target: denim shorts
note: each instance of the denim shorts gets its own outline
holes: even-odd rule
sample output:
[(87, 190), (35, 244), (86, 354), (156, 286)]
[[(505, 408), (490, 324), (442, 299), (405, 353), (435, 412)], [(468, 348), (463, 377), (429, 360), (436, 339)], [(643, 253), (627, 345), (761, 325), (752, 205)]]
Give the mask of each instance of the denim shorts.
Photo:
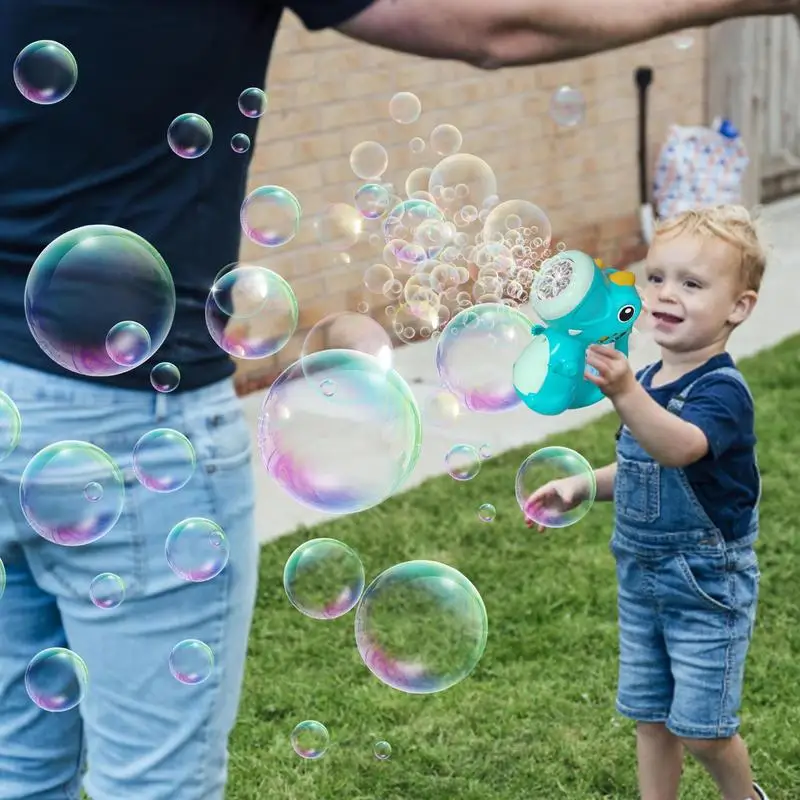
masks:
[(751, 542), (740, 546), (713, 536), (707, 539), (687, 534), (674, 548), (648, 547), (616, 530), (610, 546), (615, 558), (618, 586), (619, 644), (619, 677), (616, 707), (619, 713), (638, 722), (664, 723), (676, 736), (701, 739), (729, 738), (738, 731), (746, 658), (754, 627), (760, 576), (756, 555)]

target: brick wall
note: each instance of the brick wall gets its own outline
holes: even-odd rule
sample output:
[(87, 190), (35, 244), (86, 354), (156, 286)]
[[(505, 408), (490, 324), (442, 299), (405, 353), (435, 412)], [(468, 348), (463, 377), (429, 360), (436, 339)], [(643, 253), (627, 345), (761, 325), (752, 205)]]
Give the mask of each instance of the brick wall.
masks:
[[(486, 73), (461, 64), (403, 56), (353, 42), (333, 32), (310, 34), (288, 13), (282, 23), (267, 80), (269, 108), (261, 123), (250, 172), (248, 191), (268, 183), (290, 188), (302, 203), (304, 220), (297, 238), (283, 248), (265, 250), (243, 239), (241, 260), (270, 267), (290, 281), (300, 305), (300, 323), (294, 339), (274, 358), (237, 363), (237, 385), (243, 394), (264, 386), (299, 355), (305, 333), (319, 319), (332, 312), (355, 309), (359, 302), (368, 298), (375, 318), (387, 323), (380, 299), (366, 292), (362, 278), (365, 268), (381, 259), (381, 251), (362, 243), (344, 256), (319, 245), (312, 230), (312, 219), (331, 202), (352, 203), (353, 193), (361, 183), (350, 170), (349, 153), (362, 140), (378, 140), (389, 152), (389, 167), (384, 176), (401, 194), (407, 174), (417, 166), (434, 166), (440, 159), (428, 149), (415, 155), (407, 144), (415, 136), (426, 140), (434, 126), (445, 122), (457, 126), (463, 134), (462, 152), (475, 154), (490, 164), (496, 174), (500, 199), (528, 199), (546, 210), (552, 224), (554, 241), (585, 250), (617, 267), (642, 257), (638, 220), (637, 137), (637, 94), (633, 75), (637, 66), (652, 66), (655, 75), (650, 94), (649, 132), (651, 165), (670, 123), (701, 124), (705, 121), (706, 35), (696, 31), (691, 49), (679, 50), (671, 37), (578, 61)], [(588, 105), (584, 122), (576, 128), (559, 128), (547, 111), (554, 90), (566, 84), (580, 88)], [(422, 101), (422, 116), (412, 125), (399, 125), (389, 117), (388, 102), (396, 91), (414, 92)]]

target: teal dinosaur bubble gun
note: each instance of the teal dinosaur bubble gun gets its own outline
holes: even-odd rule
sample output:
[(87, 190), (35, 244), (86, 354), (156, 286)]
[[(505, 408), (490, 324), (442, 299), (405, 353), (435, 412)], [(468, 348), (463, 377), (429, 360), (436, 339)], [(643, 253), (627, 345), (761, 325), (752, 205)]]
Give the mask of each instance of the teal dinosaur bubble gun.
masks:
[(589, 406), (604, 398), (600, 389), (585, 378), (587, 348), (593, 344), (612, 346), (627, 356), (629, 335), (643, 307), (631, 273), (606, 267), (583, 252), (574, 250), (561, 252), (543, 262), (532, 283), (528, 301), (535, 315), (547, 325), (534, 325), (532, 331), (534, 338), (514, 364), (513, 381), (515, 391), (528, 408), (542, 415), (557, 415), (567, 410)]

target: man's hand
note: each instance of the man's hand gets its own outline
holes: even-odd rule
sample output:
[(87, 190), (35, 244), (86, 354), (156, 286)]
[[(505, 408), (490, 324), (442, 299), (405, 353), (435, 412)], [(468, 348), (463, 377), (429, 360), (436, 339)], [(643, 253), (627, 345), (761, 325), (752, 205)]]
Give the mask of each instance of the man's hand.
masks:
[(587, 350), (587, 365), (595, 368), (599, 374), (595, 375), (588, 371), (585, 374), (586, 379), (600, 388), (604, 395), (613, 400), (629, 392), (638, 385), (627, 358), (615, 348), (592, 345)]

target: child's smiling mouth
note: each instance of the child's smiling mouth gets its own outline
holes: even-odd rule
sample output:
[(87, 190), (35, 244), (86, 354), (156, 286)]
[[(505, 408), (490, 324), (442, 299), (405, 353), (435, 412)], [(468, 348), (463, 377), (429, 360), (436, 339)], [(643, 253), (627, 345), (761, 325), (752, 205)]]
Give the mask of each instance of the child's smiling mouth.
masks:
[(653, 312), (652, 315), (657, 321), (662, 322), (669, 324), (677, 324), (682, 322), (683, 318), (670, 314), (663, 312)]

